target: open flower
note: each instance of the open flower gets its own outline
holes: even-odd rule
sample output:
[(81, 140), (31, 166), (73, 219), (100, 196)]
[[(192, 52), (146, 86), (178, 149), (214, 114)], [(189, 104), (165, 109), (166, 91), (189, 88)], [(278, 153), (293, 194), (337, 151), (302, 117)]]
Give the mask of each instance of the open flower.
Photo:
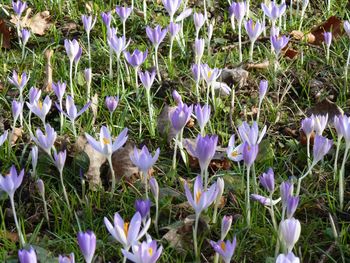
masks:
[(154, 69), (152, 72), (146, 71), (145, 72), (139, 71), (138, 74), (140, 79), (142, 83), (145, 88), (145, 89), (150, 90), (154, 82), (156, 74), (156, 72)]
[(284, 2), (280, 5), (278, 5), (273, 1), (267, 5), (263, 3), (262, 2), (261, 6), (266, 16), (270, 18), (273, 23), (274, 24), (277, 19), (283, 15), (283, 14), (286, 10), (286, 5)]
[(13, 72), (12, 77), (9, 77), (8, 79), (10, 83), (20, 90), (21, 93), (28, 82), (29, 81), (29, 77), (26, 76), (28, 75), (24, 72), (23, 72), (20, 77), (14, 69)]
[(201, 108), (200, 104), (197, 104), (194, 109), (198, 124), (200, 127), (201, 133), (205, 132), (204, 131), (204, 129), (210, 118), (210, 114), (211, 110), (210, 106), (207, 104), (206, 104), (202, 107)]
[(193, 105), (189, 106), (189, 108), (186, 104), (180, 103), (179, 103), (177, 107), (174, 111), (169, 113), (172, 125), (177, 134), (178, 133), (185, 127), (185, 126), (189, 120), (192, 113), (193, 107)]
[(126, 40), (125, 36), (119, 37), (118, 38), (115, 34), (111, 34), (110, 37), (108, 37), (107, 41), (109, 45), (113, 50), (116, 53), (117, 57), (118, 58), (119, 58), (122, 52), (128, 47), (129, 43), (130, 42), (126, 42)]
[(156, 263), (159, 258), (162, 252), (162, 247), (161, 245), (158, 249), (156, 240), (147, 239), (149, 240), (145, 241), (144, 241), (140, 244), (139, 244), (132, 246), (132, 253), (122, 248), (122, 252), (125, 257), (131, 261), (135, 263)]
[(46, 96), (43, 102), (39, 99), (38, 100), (34, 100), (33, 103), (28, 103), (27, 101), (27, 106), (31, 111), (33, 113), (39, 117), (43, 123), (43, 124), (47, 123), (45, 122), (46, 116), (50, 110), (52, 103), (52, 101), (49, 96)]
[(322, 134), (326, 127), (328, 123), (328, 114), (324, 115), (312, 115), (311, 117), (314, 121), (314, 129), (317, 135), (322, 135)]
[(160, 150), (158, 147), (153, 157), (152, 156), (147, 147), (148, 146), (143, 146), (141, 150), (138, 150), (135, 146), (133, 153), (130, 153), (130, 158), (133, 164), (137, 166), (143, 173), (147, 175), (149, 169), (152, 167), (159, 157)]
[(14, 165), (12, 165), (10, 169), (9, 175), (3, 176), (0, 173), (0, 189), (5, 192), (11, 197), (9, 198), (13, 198), (15, 191), (18, 189), (22, 182), (24, 174), (24, 170), (22, 169), (18, 174), (16, 169)]
[(122, 21), (123, 22), (125, 22), (130, 15), (132, 11), (132, 8), (126, 7), (118, 6), (115, 8), (116, 12)]
[(264, 29), (264, 25), (262, 25), (258, 20), (255, 24), (251, 19), (247, 21), (246, 21), (244, 25), (248, 35), (251, 42), (255, 42), (261, 34), (262, 33)]
[(91, 101), (85, 104), (79, 112), (78, 113), (77, 108), (72, 97), (68, 95), (66, 101), (66, 112), (64, 112), (60, 105), (56, 103), (56, 105), (57, 109), (73, 122), (74, 122), (76, 118), (77, 118), (86, 111), (91, 104)]
[(167, 29), (162, 29), (161, 26), (158, 25), (153, 29), (147, 25), (146, 29), (146, 33), (148, 37), (152, 43), (157, 48), (164, 39), (166, 35), (167, 31)]
[(228, 240), (226, 242), (221, 240), (220, 240), (217, 242), (215, 242), (211, 240), (210, 243), (214, 250), (222, 257), (224, 262), (226, 263), (230, 263), (232, 258), (233, 257), (236, 246), (236, 238), (235, 236), (232, 242)]
[(45, 134), (46, 132), (45, 136), (42, 131), (39, 129), (36, 130), (36, 136), (35, 138), (32, 134), (32, 140), (49, 155), (51, 155), (51, 149), (53, 148), (55, 140), (56, 140), (57, 136), (57, 134), (53, 128), (48, 124), (46, 124), (45, 127)]
[(241, 144), (237, 146), (235, 146), (235, 135), (232, 135), (230, 138), (228, 146), (226, 153), (227, 153), (227, 157), (231, 160), (237, 162), (241, 162), (239, 161), (243, 160), (243, 154), (242, 156), (243, 150), (243, 144)]
[(162, 2), (170, 17), (173, 18), (174, 15), (179, 8), (181, 4), (182, 0), (162, 0)]
[(275, 53), (276, 57), (278, 57), (283, 48), (287, 45), (289, 41), (289, 37), (284, 36), (280, 36), (274, 35), (270, 37), (271, 44)]
[(6, 130), (0, 137), (0, 148), (8, 138), (8, 130)]
[(138, 67), (145, 61), (147, 57), (148, 52), (147, 48), (145, 52), (143, 52), (141, 51), (137, 49), (131, 54), (127, 51), (124, 52), (124, 55), (128, 63), (133, 67)]
[(251, 127), (247, 122), (243, 122), (238, 128), (238, 131), (242, 142), (247, 142), (250, 146), (255, 145), (260, 143), (266, 132), (267, 127), (265, 125), (259, 135), (259, 130), (257, 122), (254, 121)]

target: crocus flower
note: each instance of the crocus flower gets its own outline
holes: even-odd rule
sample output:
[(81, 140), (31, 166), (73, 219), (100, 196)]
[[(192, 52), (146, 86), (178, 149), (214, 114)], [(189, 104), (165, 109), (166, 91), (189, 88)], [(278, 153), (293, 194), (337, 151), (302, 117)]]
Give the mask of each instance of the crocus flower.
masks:
[[(29, 91), (29, 103), (32, 104), (35, 102), (33, 101), (38, 101), (40, 99), (41, 95), (41, 90), (37, 88), (33, 87), (31, 87), (31, 89)], [(53, 86), (54, 88), (54, 84), (53, 82)]]
[(146, 234), (149, 228), (151, 222), (150, 218), (141, 230), (141, 216), (139, 212), (136, 212), (132, 218), (130, 223), (123, 220), (119, 214), (120, 213), (115, 213), (114, 218), (114, 227), (112, 224), (105, 216), (104, 218), (104, 222), (108, 231), (118, 242), (122, 244), (123, 248), (128, 251), (131, 246), (136, 245), (139, 240)]
[(286, 219), (280, 223), (279, 231), (281, 239), (285, 246), (289, 254), (289, 252), (291, 252), (295, 244), (298, 240), (300, 236), (301, 228), (301, 226), (300, 221), (294, 218), (289, 218), (291, 219)]
[(204, 129), (210, 118), (211, 109), (209, 105), (207, 104), (206, 104), (202, 107), (201, 108), (200, 104), (197, 104), (194, 109), (198, 124), (200, 126), (201, 134), (204, 135)]
[(46, 132), (45, 136), (42, 131), (39, 129), (36, 130), (36, 135), (37, 137), (32, 136), (32, 140), (49, 155), (51, 155), (51, 150), (57, 137), (57, 134), (53, 128), (48, 124), (46, 124), (45, 127), (45, 134)]
[(235, 146), (235, 135), (232, 135), (230, 138), (226, 153), (227, 153), (227, 157), (231, 160), (237, 162), (241, 162), (239, 161), (243, 160), (243, 154), (242, 156), (243, 150), (243, 144), (241, 144), (237, 146)]
[(136, 211), (140, 213), (142, 220), (144, 220), (148, 217), (150, 213), (151, 201), (148, 199), (144, 200), (136, 200), (135, 203), (135, 207)]
[(45, 187), (44, 183), (42, 179), (38, 179), (36, 182), (38, 190), (41, 195), (45, 195)]
[(157, 180), (153, 177), (151, 177), (150, 180), (150, 188), (153, 195), (156, 201), (157, 199), (158, 201), (159, 195), (159, 186)]
[(242, 152), (244, 163), (249, 167), (253, 164), (257, 156), (259, 148), (259, 145), (249, 145), (248, 141), (243, 144), (243, 150)]
[(113, 35), (107, 39), (108, 43), (115, 53), (116, 53), (117, 57), (118, 58), (119, 58), (122, 52), (128, 47), (129, 43), (130, 42), (126, 42), (126, 40), (125, 36), (119, 37), (119, 38), (115, 35)]
[(35, 100), (32, 104), (27, 102), (27, 106), (31, 111), (33, 113), (39, 117), (45, 126), (46, 121), (45, 123), (46, 116), (50, 110), (52, 103), (52, 101), (49, 96), (46, 96), (43, 102), (40, 100)]
[(92, 231), (88, 230), (87, 232), (79, 232), (77, 236), (79, 246), (82, 253), (86, 262), (86, 263), (90, 263), (92, 262), (96, 247), (96, 237), (94, 233)]
[(65, 163), (66, 159), (66, 150), (65, 150), (63, 151), (62, 151), (58, 153), (54, 152), (54, 161), (56, 166), (60, 173), (62, 173)]
[(113, 152), (114, 152), (120, 148), (124, 145), (128, 137), (127, 135), (128, 129), (126, 128), (122, 131), (116, 139), (115, 139), (113, 143), (112, 140), (110, 132), (106, 126), (102, 126), (100, 130), (100, 142), (96, 141), (93, 137), (86, 133), (85, 134), (87, 140), (90, 145), (97, 151), (109, 158), (111, 157)]
[(37, 263), (37, 256), (35, 251), (32, 246), (31, 248), (30, 246), (29, 250), (23, 249), (19, 250), (18, 253), (19, 262), (22, 263)]
[(291, 197), (293, 193), (294, 187), (292, 183), (288, 181), (285, 181), (281, 183), (280, 188), (280, 194), (282, 202), (282, 205), (285, 209), (288, 205), (288, 201), (290, 196)]
[(8, 138), (8, 130), (6, 130), (0, 137), (0, 148)]
[(204, 25), (205, 19), (204, 15), (200, 13), (194, 13), (193, 16), (195, 26), (197, 34), (198, 36), (198, 33), (202, 26)]
[(25, 86), (29, 80), (29, 78), (25, 72), (22, 73), (20, 77), (14, 69), (13, 72), (12, 77), (10, 77), (8, 78), (9, 82), (17, 88), (18, 88), (20, 92), (22, 92)]
[(145, 241), (144, 241), (140, 244), (135, 244), (132, 248), (132, 254), (130, 251), (129, 253), (127, 249), (122, 249), (122, 252), (125, 257), (131, 261), (137, 263), (153, 263), (157, 262), (157, 261), (161, 255), (162, 251), (162, 247), (161, 245), (158, 249), (156, 240), (147, 239), (149, 240)]
[(66, 101), (66, 112), (61, 108), (59, 104), (56, 103), (56, 105), (57, 109), (61, 112), (68, 118), (72, 121), (70, 122), (74, 122), (76, 118), (77, 118), (86, 111), (91, 104), (91, 102), (89, 102), (83, 106), (81, 110), (78, 113), (77, 108), (72, 97), (68, 95)]
[(132, 11), (132, 8), (126, 7), (117, 6), (116, 9), (115, 7), (116, 12), (122, 21), (125, 22), (130, 15)]
[(222, 71), (216, 68), (211, 69), (207, 64), (202, 64), (201, 69), (201, 75), (203, 79), (204, 79), (208, 86), (211, 86), (217, 79), (220, 76), (221, 72)]
[(181, 28), (181, 25), (173, 22), (170, 22), (169, 26), (168, 27), (168, 31), (171, 37), (174, 38), (179, 32)]
[(0, 173), (0, 189), (5, 192), (9, 195), (9, 197), (13, 199), (15, 191), (18, 189), (22, 182), (24, 174), (24, 170), (22, 169), (18, 174), (14, 165), (12, 165), (10, 169), (9, 175), (3, 176)]
[(172, 95), (173, 99), (176, 103), (178, 105), (182, 105), (183, 103), (181, 95), (175, 90), (173, 90)]
[(59, 255), (58, 262), (59, 263), (75, 263), (75, 258), (74, 253), (69, 254), (71, 255), (65, 256)]
[(138, 74), (141, 81), (144, 87), (148, 90), (151, 88), (155, 79), (156, 72), (153, 70), (152, 72), (146, 71), (145, 72), (139, 71)]
[(78, 64), (82, 55), (82, 49), (79, 45), (78, 51), (75, 57), (74, 56), (74, 61), (76, 69), (77, 71)]
[(238, 23), (242, 23), (244, 17), (246, 13), (246, 7), (247, 9), (246, 2), (242, 1), (244, 2), (232, 2), (229, 8), (229, 15), (232, 16), (232, 15), (237, 19)]
[(34, 145), (31, 150), (31, 158), (32, 168), (35, 173), (36, 169), (38, 161), (38, 147)]
[(272, 22), (273, 26), (274, 25), (276, 20), (283, 15), (286, 10), (286, 5), (284, 2), (280, 5), (277, 5), (273, 0), (271, 3), (267, 5), (263, 3), (262, 2), (261, 6), (266, 16), (269, 17)]
[(268, 191), (271, 193), (274, 192), (274, 173), (272, 169), (273, 168), (269, 168), (267, 172), (268, 173), (264, 173), (259, 177), (261, 185)]
[(199, 81), (201, 76), (201, 65), (196, 64), (192, 64), (191, 69), (193, 76), (195, 81)]
[(27, 43), (29, 39), (30, 35), (30, 31), (26, 29), (22, 29), (21, 32), (22, 40), (22, 44), (25, 46)]
[(313, 153), (313, 165), (314, 165), (324, 157), (329, 151), (332, 146), (333, 142), (333, 141), (326, 138), (322, 136), (316, 135), (314, 140)]
[(96, 19), (98, 18), (95, 17), (94, 21), (92, 16), (90, 16), (82, 15), (82, 20), (84, 28), (87, 33), (88, 34), (89, 34), (91, 30), (94, 26), (96, 22)]
[(310, 137), (314, 130), (315, 123), (314, 118), (307, 118), (303, 119), (301, 123), (301, 127), (306, 136), (306, 137)]
[(221, 240), (224, 240), (231, 228), (233, 217), (231, 216), (227, 216), (225, 215), (222, 220), (221, 227)]
[(145, 52), (140, 51), (137, 49), (131, 54), (127, 51), (124, 52), (124, 55), (127, 61), (131, 66), (135, 68), (140, 66), (146, 59), (147, 57), (148, 52), (147, 48)]
[(195, 211), (197, 217), (199, 216), (202, 211), (206, 209), (213, 203), (216, 198), (217, 193), (216, 188), (216, 183), (212, 184), (210, 188), (206, 191), (203, 189), (203, 185), (202, 181), (201, 176), (197, 176), (194, 183), (193, 192), (193, 197), (192, 195), (189, 188), (187, 183), (185, 183), (185, 187), (184, 185), (186, 196), (188, 201)]
[(331, 45), (332, 39), (332, 32), (325, 32), (323, 33), (324, 39), (325, 44), (328, 46), (328, 49)]
[(15, 100), (13, 100), (12, 103), (12, 114), (14, 122), (14, 128), (15, 126), (17, 121), (19, 117), (23, 110), (23, 102), (18, 102)]
[(259, 135), (259, 131), (258, 124), (255, 122), (252, 123), (252, 126), (248, 126), (250, 125), (246, 122), (244, 122), (238, 127), (238, 131), (242, 142), (246, 142), (251, 146), (260, 143), (266, 132), (267, 127), (265, 125)]
[(196, 60), (198, 63), (201, 59), (203, 55), (205, 46), (205, 40), (201, 38), (200, 39), (196, 39), (195, 42), (195, 54)]
[(300, 259), (297, 257), (291, 252), (286, 254), (281, 254), (277, 257), (276, 262), (277, 263), (300, 263)]
[(159, 156), (160, 151), (159, 147), (156, 151), (153, 157), (152, 156), (147, 147), (147, 146), (144, 145), (141, 150), (138, 150), (135, 146), (133, 153), (129, 153), (131, 154), (129, 156), (134, 165), (135, 165), (146, 175), (148, 174), (148, 170), (152, 167), (157, 160)]
[(84, 70), (84, 77), (87, 84), (89, 86), (91, 85), (92, 77), (92, 72), (91, 68), (87, 68), (85, 69)]
[(211, 136), (207, 135), (204, 137), (198, 134), (195, 145), (190, 144), (192, 143), (187, 143), (187, 149), (192, 156), (197, 158), (199, 162), (200, 166), (202, 172), (206, 171), (215, 153), (217, 145), (218, 138), (219, 137), (215, 135)]
[(27, 7), (27, 5), (26, 1), (23, 2), (20, 0), (16, 1), (12, 1), (12, 6), (15, 13), (19, 16), (21, 16), (24, 11)]
[(167, 31), (167, 29), (162, 29), (161, 26), (158, 25), (153, 29), (147, 25), (146, 29), (146, 33), (148, 37), (154, 46), (157, 48), (164, 39), (166, 35)]
[(276, 205), (281, 199), (282, 198), (279, 198), (275, 200), (271, 199), (273, 198), (263, 196), (258, 194), (251, 194), (251, 196), (250, 196), (252, 200), (257, 201), (263, 205), (269, 207)]
[(111, 12), (102, 12), (101, 15), (102, 20), (104, 24), (105, 24), (107, 28), (110, 28), (110, 26), (112, 18)]
[(189, 108), (186, 104), (179, 104), (175, 110), (171, 113), (170, 112), (170, 117), (172, 125), (172, 126), (176, 132), (177, 133), (179, 133), (185, 126), (189, 120), (192, 113), (193, 107), (193, 105), (192, 104)]
[(57, 83), (52, 83), (52, 87), (57, 98), (59, 102), (61, 102), (65, 93), (66, 89), (66, 84), (67, 83), (58, 81)]
[(311, 117), (314, 121), (314, 129), (317, 135), (322, 135), (322, 134), (326, 127), (328, 122), (328, 114), (324, 115), (312, 115)]
[(228, 240), (226, 242), (224, 241), (220, 240), (217, 242), (215, 242), (211, 240), (210, 243), (214, 250), (222, 257), (224, 262), (226, 263), (230, 263), (232, 258), (233, 257), (236, 246), (236, 238), (235, 236), (232, 242)]
[(180, 22), (188, 17), (192, 14), (192, 8), (188, 8), (184, 10), (179, 14), (181, 15), (177, 16), (176, 20), (175, 21), (176, 23)]
[(261, 80), (259, 86), (259, 103), (261, 104), (266, 94), (268, 87), (268, 81), (266, 80)]
[(251, 42), (255, 42), (261, 34), (263, 32), (264, 26), (258, 20), (254, 25), (254, 23), (251, 19), (245, 22), (245, 28), (247, 32), (249, 38)]
[(80, 50), (80, 47), (78, 41), (74, 39), (74, 40), (70, 41), (72, 40), (65, 39), (64, 44), (66, 51), (68, 57), (71, 62), (72, 63), (79, 54)]
[(105, 105), (108, 110), (110, 113), (114, 112), (118, 105), (119, 101), (119, 96), (107, 96), (105, 100)]
[(287, 200), (286, 213), (287, 211), (287, 218), (292, 218), (298, 206), (299, 202), (299, 196), (289, 196)]
[(275, 35), (270, 37), (271, 43), (272, 46), (275, 53), (276, 57), (278, 57), (282, 49), (287, 45), (289, 41), (289, 37), (283, 36), (280, 37)]
[(168, 13), (170, 17), (170, 20), (172, 23), (174, 15), (179, 8), (181, 4), (182, 0), (162, 0), (164, 7)]
[(348, 20), (344, 21), (344, 25), (343, 23), (344, 29), (349, 37), (350, 37), (350, 22)]

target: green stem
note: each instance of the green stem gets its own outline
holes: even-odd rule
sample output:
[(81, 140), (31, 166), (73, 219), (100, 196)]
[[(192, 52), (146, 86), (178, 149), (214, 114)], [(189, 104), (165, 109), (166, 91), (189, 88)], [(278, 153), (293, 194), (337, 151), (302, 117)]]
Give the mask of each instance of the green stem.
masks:
[(70, 70), (69, 74), (70, 78), (70, 85), (71, 95), (74, 100), (74, 96), (73, 81), (73, 75), (72, 77), (73, 73), (73, 61), (70, 61)]
[(59, 172), (60, 176), (60, 180), (64, 196), (67, 206), (69, 210), (70, 211), (71, 211), (71, 207), (70, 206), (68, 197), (64, 183), (63, 176), (63, 170), (60, 170)]
[(155, 201), (156, 208), (155, 221), (154, 220), (155, 229), (158, 236), (159, 234), (158, 226), (159, 210), (159, 202), (157, 198)]
[(296, 196), (299, 196), (300, 192), (301, 184), (302, 180), (310, 173), (313, 168), (315, 164), (312, 164), (305, 174), (298, 179), (298, 183), (297, 187)]
[(339, 195), (340, 209), (343, 210), (344, 200), (344, 182), (345, 184), (344, 176), (345, 170), (345, 165), (348, 155), (348, 154), (350, 147), (346, 146), (345, 152), (344, 155), (340, 172), (339, 177)]
[(108, 159), (108, 162), (110, 167), (112, 178), (111, 194), (114, 194), (115, 190), (116, 182), (115, 174), (112, 162), (112, 155), (109, 155), (107, 159)]
[(161, 81), (161, 77), (159, 68), (158, 57), (158, 46), (156, 46), (155, 49), (155, 58), (156, 68), (158, 80)]
[(91, 70), (91, 46), (90, 39), (90, 35), (91, 34), (87, 33), (88, 47), (88, 59), (89, 67)]
[(16, 208), (15, 210), (14, 196), (12, 195), (8, 196), (10, 197), (10, 201), (13, 213), (15, 224), (17, 229), (21, 247), (24, 247), (25, 244), (24, 237), (21, 230), (17, 217)]
[(176, 170), (176, 162), (177, 152), (178, 144), (179, 134), (177, 134), (175, 138), (175, 142), (174, 149), (173, 159), (172, 166), (173, 170)]
[(250, 227), (251, 210), (250, 203), (250, 166), (247, 166), (247, 177), (246, 194), (246, 210), (247, 226)]
[(47, 221), (48, 225), (49, 228), (50, 226), (49, 216), (48, 213), (47, 204), (45, 196), (45, 193), (42, 193), (42, 197), (44, 206), (44, 211), (45, 217)]
[(198, 241), (197, 236), (198, 232), (198, 228), (199, 216), (201, 215), (196, 213), (195, 221), (195, 225), (193, 233), (194, 249), (195, 254), (196, 262), (200, 262), (200, 258), (198, 246)]

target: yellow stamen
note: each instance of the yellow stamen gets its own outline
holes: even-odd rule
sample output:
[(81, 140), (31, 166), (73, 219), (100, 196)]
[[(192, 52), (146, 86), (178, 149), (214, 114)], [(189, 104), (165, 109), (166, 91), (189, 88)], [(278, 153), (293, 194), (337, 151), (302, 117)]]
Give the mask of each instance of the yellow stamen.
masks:
[(195, 196), (196, 200), (196, 204), (198, 204), (200, 200), (202, 192), (201, 194), (201, 191), (198, 191), (196, 194), (196, 198)]
[(124, 232), (126, 236), (128, 233), (129, 226), (129, 222), (125, 222), (124, 225)]
[(153, 254), (153, 250), (154, 249), (150, 248), (148, 250), (149, 255), (152, 256)]
[(207, 73), (208, 78), (210, 78), (212, 74), (212, 71), (208, 71), (208, 75)]
[(41, 111), (43, 107), (43, 105), (42, 101), (40, 101), (39, 99), (38, 104), (38, 106)]
[(19, 74), (18, 77), (18, 83), (21, 84), (22, 78)]
[(237, 157), (239, 155), (237, 151), (233, 151), (231, 154), (232, 157)]
[(103, 138), (103, 144), (105, 145), (110, 144), (110, 140), (107, 138)]
[(223, 251), (226, 251), (226, 246), (225, 242), (222, 241), (220, 244), (220, 248), (221, 247)]

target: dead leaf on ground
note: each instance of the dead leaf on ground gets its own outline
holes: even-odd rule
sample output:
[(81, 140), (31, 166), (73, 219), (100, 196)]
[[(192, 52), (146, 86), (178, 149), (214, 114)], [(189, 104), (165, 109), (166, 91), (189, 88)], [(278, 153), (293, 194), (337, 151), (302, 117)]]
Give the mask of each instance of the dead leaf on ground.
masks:
[(219, 79), (220, 79), (220, 81), (225, 83), (230, 87), (232, 87), (232, 85), (237, 85), (238, 87), (242, 87), (245, 85), (246, 85), (249, 74), (249, 72), (242, 68), (236, 68), (230, 69), (226, 68), (224, 69), (223, 69)]
[(18, 233), (11, 232), (7, 231), (0, 231), (0, 238), (3, 240), (10, 240), (10, 241), (15, 243), (19, 241), (19, 238)]
[(308, 42), (316, 45), (320, 45), (324, 42), (324, 38), (323, 33), (326, 32), (332, 32), (332, 36), (333, 40), (334, 40), (343, 35), (344, 32), (343, 27), (343, 21), (339, 18), (335, 16), (331, 16), (323, 23), (315, 27), (311, 30), (310, 34), (314, 36), (314, 39)]
[(169, 144), (175, 136), (176, 134), (175, 130), (173, 129), (171, 124), (170, 117), (171, 113), (177, 108), (174, 106), (165, 105), (162, 110), (159, 116), (158, 117), (157, 124), (157, 128), (160, 134), (167, 137), (167, 140)]
[(266, 60), (261, 63), (247, 63), (245, 67), (247, 70), (252, 69), (266, 69), (268, 68), (270, 64), (268, 60)]
[(294, 59), (295, 58), (299, 55), (299, 51), (296, 50), (292, 48), (287, 48), (284, 52), (284, 56), (290, 59)]
[(11, 48), (11, 41), (10, 43), (11, 37), (11, 33), (9, 28), (6, 24), (6, 22), (2, 19), (0, 19), (0, 40), (2, 44), (2, 47), (7, 49)]
[(93, 126), (96, 120), (98, 111), (98, 95), (96, 92), (95, 94), (91, 99), (91, 107), (93, 115), (92, 126)]
[[(27, 8), (26, 15), (20, 20), (20, 24), (22, 28), (29, 28), (30, 30), (33, 34), (44, 35), (47, 30), (51, 25), (50, 19), (51, 17), (49, 11), (46, 11), (40, 12), (29, 18), (29, 16), (32, 10), (31, 8)], [(10, 21), (15, 25), (17, 25), (18, 20), (18, 16), (12, 15), (12, 19)]]
[(21, 128), (14, 128), (11, 138), (11, 144), (14, 145), (15, 145), (18, 139), (22, 137), (23, 131), (23, 129)]
[(307, 110), (306, 113), (309, 116), (313, 114), (316, 115), (324, 115), (328, 114), (328, 118), (329, 122), (333, 122), (334, 117), (340, 115), (344, 114), (343, 110), (339, 107), (333, 102), (326, 98), (327, 99), (325, 99), (318, 103), (313, 107)]
[(46, 64), (47, 62), (45, 69), (46, 78), (45, 79), (44, 90), (49, 93), (50, 92), (52, 91), (52, 81), (53, 83), (52, 76), (52, 69), (51, 58), (53, 54), (53, 50), (49, 49), (48, 48), (45, 52), (45, 56), (47, 61)]

